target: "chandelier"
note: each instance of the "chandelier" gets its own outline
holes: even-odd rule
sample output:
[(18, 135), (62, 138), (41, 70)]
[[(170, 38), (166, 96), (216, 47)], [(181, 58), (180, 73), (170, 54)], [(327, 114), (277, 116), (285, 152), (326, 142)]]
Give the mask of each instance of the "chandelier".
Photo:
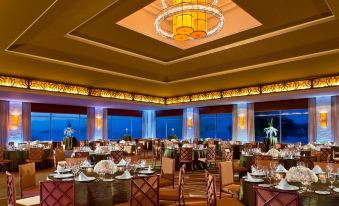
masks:
[[(162, 10), (159, 15), (156, 16), (155, 23), (155, 29), (158, 34), (164, 37), (175, 40), (180, 41), (199, 39), (207, 37), (213, 35), (217, 33), (223, 28), (224, 24), (224, 18), (222, 12), (217, 5), (219, 0), (174, 0), (172, 5), (167, 4), (166, 0), (162, 0), (161, 3)], [(167, 20), (171, 20), (172, 29), (164, 29), (163, 22)], [(212, 17), (216, 19), (212, 25), (211, 21)]]

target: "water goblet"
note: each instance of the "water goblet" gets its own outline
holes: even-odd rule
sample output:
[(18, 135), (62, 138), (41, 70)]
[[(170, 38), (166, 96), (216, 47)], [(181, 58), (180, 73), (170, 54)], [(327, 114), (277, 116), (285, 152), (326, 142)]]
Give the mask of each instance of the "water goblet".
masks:
[(331, 185), (328, 187), (332, 189), (334, 188), (333, 183), (335, 182), (336, 178), (336, 174), (332, 173), (330, 173), (328, 177), (329, 181)]

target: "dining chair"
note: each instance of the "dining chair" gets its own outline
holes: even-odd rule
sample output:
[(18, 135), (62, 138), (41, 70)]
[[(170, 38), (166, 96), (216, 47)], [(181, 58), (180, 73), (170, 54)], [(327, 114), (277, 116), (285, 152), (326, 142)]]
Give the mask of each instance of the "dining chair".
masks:
[(300, 153), (300, 154), (302, 157), (307, 156), (305, 157), (311, 156), (311, 150), (302, 150)]
[(183, 148), (184, 147), (180, 148), (179, 153), (179, 162), (180, 166), (184, 164), (190, 164), (191, 166), (192, 171), (193, 169), (193, 148), (187, 148), (189, 147)]
[(336, 151), (334, 148), (333, 151), (333, 161), (338, 163), (339, 161), (339, 151)]
[(38, 163), (39, 166), (41, 167), (42, 165), (43, 158), (42, 160), (43, 153), (43, 149), (41, 148), (29, 148), (28, 155), (28, 159), (25, 161), (28, 163), (36, 163), (34, 164)]
[(175, 166), (175, 159), (170, 158), (166, 157), (162, 157), (161, 174), (159, 182), (159, 185), (160, 187), (171, 186), (174, 188), (174, 184)]
[(162, 164), (162, 154), (160, 145), (155, 144), (153, 145), (152, 146), (152, 153), (153, 165), (156, 166), (158, 161), (160, 161), (161, 166)]
[(223, 148), (223, 158), (221, 158), (225, 161), (233, 161), (233, 150), (232, 152), (231, 148)]
[(132, 152), (132, 145), (125, 145), (124, 148), (124, 152), (128, 154), (132, 154), (133, 150)]
[(301, 162), (305, 163), (306, 167), (310, 168), (308, 169), (313, 169), (314, 167), (314, 162), (318, 161), (317, 160), (317, 157), (315, 156), (301, 156), (300, 158), (300, 162)]
[(4, 151), (2, 146), (0, 144), (0, 165), (2, 166), (3, 165), (7, 165), (7, 166), (11, 164), (12, 162), (12, 160), (5, 160), (4, 157)]
[(331, 160), (331, 148), (320, 148), (320, 162), (330, 162)]
[(90, 159), (89, 152), (77, 151), (79, 152), (75, 152), (75, 156), (74, 154), (75, 158), (87, 158), (89, 160)]
[(233, 163), (232, 161), (225, 161), (219, 163), (220, 171), (219, 169), (220, 179), (220, 199), (223, 192), (229, 194), (233, 197), (234, 196), (239, 196), (240, 189), (240, 185), (239, 184), (235, 184), (234, 180)]
[(207, 145), (214, 145), (214, 140), (212, 139), (208, 139), (207, 143), (209, 144)]
[(217, 198), (216, 191), (215, 177), (207, 171), (205, 171), (205, 178), (207, 183), (206, 185), (207, 193), (206, 191), (207, 197), (207, 201), (206, 205), (209, 206), (243, 206), (243, 204), (236, 198), (222, 197), (224, 198)]
[(55, 181), (44, 181), (40, 182), (40, 205), (43, 206), (62, 206), (74, 206), (76, 205), (75, 198), (75, 183), (73, 180), (69, 181), (57, 180), (53, 180)]
[(35, 164), (33, 163), (25, 163), (27, 164), (23, 164), (19, 165), (19, 179), (20, 191), (20, 195), (22, 198), (25, 197), (30, 197), (34, 196), (39, 195), (39, 186), (36, 185), (35, 168)]
[(65, 162), (65, 155), (64, 151), (62, 147), (57, 147), (56, 149), (55, 147), (54, 154), (54, 167), (56, 168), (59, 162)]
[(208, 165), (210, 163), (214, 163), (215, 168), (216, 166), (216, 145), (208, 145), (207, 152), (207, 154), (205, 158), (199, 158), (198, 160), (202, 162), (203, 162)]
[(128, 202), (117, 204), (114, 205), (117, 206), (159, 206), (159, 175), (151, 175), (153, 176), (143, 177), (133, 177), (131, 181), (130, 198), (129, 202)]
[(124, 152), (122, 151), (111, 151), (111, 156), (115, 164), (117, 164), (122, 160), (124, 156)]
[(6, 174), (7, 190), (8, 206), (36, 206), (40, 205), (40, 200), (39, 196), (36, 196), (22, 199), (16, 200), (16, 196), (15, 185), (14, 176), (8, 172), (6, 170)]
[(65, 158), (66, 165), (67, 164), (69, 165), (80, 164), (85, 161), (88, 160), (86, 157), (80, 157), (82, 158), (78, 157), (80, 158)]
[(179, 173), (179, 178), (178, 187), (174, 188), (160, 188), (159, 193), (159, 199), (161, 200), (174, 201), (178, 201), (179, 205), (179, 206), (181, 205), (181, 201), (182, 199), (183, 205), (185, 205), (184, 194), (183, 192), (184, 184), (185, 164), (180, 168)]
[(296, 191), (289, 191), (279, 190), (271, 188), (255, 186), (253, 186), (254, 196), (254, 206), (299, 206), (299, 193)]
[(147, 150), (145, 145), (145, 141), (138, 141), (140, 142), (136, 143), (136, 151), (137, 155), (141, 157), (141, 156), (146, 157), (146, 156), (148, 152), (148, 150)]

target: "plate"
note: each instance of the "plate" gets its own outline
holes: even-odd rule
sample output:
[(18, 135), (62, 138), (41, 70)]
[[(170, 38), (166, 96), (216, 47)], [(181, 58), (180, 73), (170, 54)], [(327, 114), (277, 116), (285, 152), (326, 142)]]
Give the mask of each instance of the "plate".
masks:
[(79, 180), (78, 178), (75, 178), (75, 181), (82, 182), (88, 182), (93, 181), (97, 178), (93, 177), (87, 177), (87, 178), (83, 180)]
[(330, 194), (330, 191), (324, 191), (316, 190), (315, 193), (317, 194), (326, 195)]
[(272, 185), (268, 184), (260, 184), (257, 186), (264, 187), (270, 187)]
[(263, 173), (251, 173), (252, 176), (265, 176), (265, 174)]
[(111, 182), (115, 179), (110, 179), (106, 178), (108, 179), (104, 178), (106, 179), (102, 179), (102, 181), (107, 182)]
[(152, 170), (151, 170), (142, 170), (138, 172), (141, 174), (152, 174), (156, 172)]
[(133, 177), (131, 176), (127, 178), (122, 176), (121, 176), (116, 176), (115, 178), (119, 180), (129, 180)]
[(262, 179), (257, 179), (255, 178), (251, 180), (245, 179), (246, 182), (256, 183), (263, 182), (265, 181)]
[(55, 177), (54, 178), (60, 179), (69, 178), (73, 177), (73, 174), (57, 174), (53, 176)]
[(284, 188), (280, 187), (278, 185), (274, 187), (277, 189), (284, 190), (289, 190), (294, 191), (295, 190), (299, 190), (299, 187), (292, 185), (291, 184), (288, 188)]
[(332, 190), (339, 193), (339, 188), (335, 188)]
[[(71, 172), (71, 169), (65, 169), (61, 171), (59, 172), (61, 173), (66, 173)], [(56, 170), (53, 172), (58, 173), (58, 171)]]
[(80, 168), (93, 168), (95, 166), (93, 165), (84, 165), (80, 166)]

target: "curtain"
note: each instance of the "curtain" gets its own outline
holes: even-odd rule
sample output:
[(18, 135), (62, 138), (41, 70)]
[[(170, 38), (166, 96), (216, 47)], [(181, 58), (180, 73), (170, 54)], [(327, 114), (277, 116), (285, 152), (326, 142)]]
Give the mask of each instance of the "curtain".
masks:
[(92, 140), (94, 139), (95, 129), (95, 108), (93, 107), (88, 107), (87, 110), (87, 140)]
[(237, 105), (233, 105), (232, 116), (232, 140), (235, 141), (238, 139), (238, 115), (237, 113), (238, 107)]
[(31, 139), (31, 103), (25, 102), (23, 102), (22, 105), (22, 121), (23, 139), (25, 141), (30, 141)]
[(103, 109), (102, 128), (102, 136), (103, 140), (108, 140), (108, 124), (107, 120), (108, 114), (108, 109), (106, 108)]
[(0, 100), (0, 145), (4, 146), (7, 145), (8, 122), (9, 114), (9, 103), (8, 101), (4, 101)]
[(193, 124), (194, 134), (193, 132), (194, 138), (192, 139), (196, 138), (200, 138), (200, 121), (199, 112), (199, 108), (193, 108)]
[(254, 104), (252, 103), (248, 103), (247, 106), (247, 132), (250, 143), (251, 141), (255, 141), (255, 129), (254, 124), (255, 120), (254, 109)]
[(308, 140), (309, 142), (313, 142), (316, 141), (317, 128), (316, 113), (316, 98), (310, 98), (308, 101)]
[(142, 118), (142, 137), (145, 138), (155, 138), (156, 134), (156, 113), (157, 112), (148, 110), (149, 111), (143, 111)]
[(339, 96), (335, 96), (331, 97), (331, 123), (332, 127), (333, 141), (337, 143), (339, 143)]

